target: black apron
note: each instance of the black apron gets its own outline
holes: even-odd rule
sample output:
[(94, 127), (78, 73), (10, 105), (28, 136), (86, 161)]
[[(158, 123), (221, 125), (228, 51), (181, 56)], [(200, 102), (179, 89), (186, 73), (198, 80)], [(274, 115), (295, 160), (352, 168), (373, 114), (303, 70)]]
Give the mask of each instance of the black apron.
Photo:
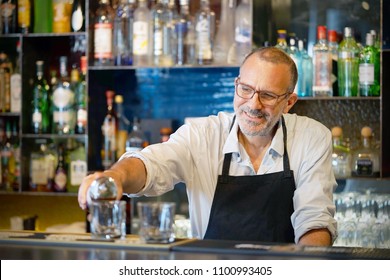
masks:
[(290, 168), (287, 150), (287, 135), (285, 122), (282, 115), (282, 123), (284, 147), (283, 164), (283, 171), (279, 172), (261, 175), (235, 176), (229, 176), (230, 161), (232, 157), (232, 153), (225, 154), (223, 165), (222, 174), (218, 176), (218, 181), (212, 204), (208, 226), (205, 234), (204, 239), (214, 239), (269, 242), (290, 243), (294, 243), (294, 232), (290, 218), (293, 212), (293, 197), (295, 189), (295, 184), (293, 172)]

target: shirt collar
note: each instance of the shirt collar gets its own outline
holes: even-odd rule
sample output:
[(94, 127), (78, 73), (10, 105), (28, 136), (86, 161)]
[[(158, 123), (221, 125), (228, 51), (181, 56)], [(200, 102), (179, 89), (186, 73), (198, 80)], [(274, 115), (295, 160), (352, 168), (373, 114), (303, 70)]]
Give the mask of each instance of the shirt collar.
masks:
[[(231, 153), (239, 153), (240, 151), (240, 145), (238, 139), (238, 123), (239, 122), (235, 121), (229, 133), (223, 148), (223, 152), (224, 154)], [(283, 134), (282, 126), (281, 121), (279, 121), (277, 130), (273, 139), (270, 146), (270, 153), (276, 152), (279, 156), (282, 156), (284, 151)]]

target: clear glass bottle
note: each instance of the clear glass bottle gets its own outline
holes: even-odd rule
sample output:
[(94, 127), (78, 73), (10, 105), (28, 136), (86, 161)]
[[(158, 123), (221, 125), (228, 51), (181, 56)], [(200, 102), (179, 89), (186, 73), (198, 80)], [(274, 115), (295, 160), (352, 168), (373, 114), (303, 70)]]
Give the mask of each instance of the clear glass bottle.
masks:
[(32, 117), (31, 119), (32, 123), (31, 127), (34, 134), (47, 133), (49, 132), (50, 117), (49, 106), (49, 87), (44, 77), (44, 61), (40, 60), (36, 62), (36, 76), (33, 85), (32, 93), (33, 97), (32, 104)]
[(124, 114), (123, 105), (123, 96), (121, 95), (115, 95), (116, 110), (118, 122), (117, 141), (117, 159), (119, 159), (126, 150), (126, 141), (127, 139), (130, 122), (126, 117)]
[(235, 13), (235, 36), (236, 62), (240, 64), (243, 60), (247, 54), (249, 54), (252, 50), (252, 41), (253, 27), (253, 23), (252, 1), (248, 0), (242, 0), (240, 4), (237, 7)]
[(281, 49), (286, 52), (288, 51), (287, 36), (287, 31), (283, 29), (278, 29), (277, 32), (278, 36), (277, 40), (277, 44), (274, 46), (276, 47), (280, 49)]
[[(234, 0), (221, 0), (221, 11), (219, 23), (216, 34), (213, 48), (213, 52), (214, 64), (225, 65), (232, 61), (235, 61), (236, 54), (231, 52), (235, 51), (234, 50), (235, 34), (235, 26), (234, 22), (236, 1)], [(236, 37), (240, 40), (246, 38), (241, 38), (242, 29), (244, 24), (245, 18), (241, 20), (244, 22), (239, 26), (237, 26), (237, 32), (240, 34)], [(239, 8), (237, 6), (237, 11)], [(246, 33), (243, 34), (246, 35)]]
[(358, 95), (359, 73), (359, 54), (360, 50), (353, 36), (352, 29), (349, 27), (344, 27), (344, 39), (340, 42), (338, 52), (338, 72), (339, 96), (349, 97)]
[(358, 177), (379, 177), (380, 173), (379, 168), (379, 152), (372, 142), (373, 137), (371, 127), (366, 126), (361, 129), (361, 139), (362, 141), (360, 147), (355, 150), (353, 154), (352, 165), (352, 175)]
[(150, 11), (147, 4), (148, 4), (146, 0), (138, 0), (138, 6), (134, 12), (133, 37), (133, 64), (136, 66), (146, 66), (150, 64), (151, 40)]
[(346, 146), (343, 141), (343, 131), (341, 127), (337, 126), (332, 128), (331, 132), (332, 132), (333, 149), (332, 158), (332, 165), (334, 173), (336, 179), (343, 179), (347, 178), (351, 176), (351, 153), (349, 147)]
[(87, 175), (87, 165), (86, 152), (84, 144), (76, 141), (76, 148), (70, 151), (69, 152), (69, 158), (68, 175), (67, 188), (68, 192), (77, 193), (79, 187), (82, 182), (83, 178)]
[(67, 184), (68, 178), (67, 171), (67, 167), (65, 163), (65, 150), (64, 146), (61, 142), (58, 146), (58, 161), (57, 166), (55, 172), (54, 180), (53, 191), (58, 192), (66, 192), (67, 190)]
[(60, 56), (60, 77), (57, 83), (54, 87), (52, 95), (52, 109), (53, 113), (52, 128), (53, 133), (58, 134), (73, 134), (74, 132), (76, 122), (75, 101), (75, 94), (70, 84), (70, 80), (68, 75), (67, 64), (68, 60), (66, 56)]
[(210, 5), (209, 0), (201, 0), (201, 4), (200, 8), (197, 12), (195, 18), (195, 27), (196, 37), (195, 50), (196, 60), (197, 64), (202, 65), (207, 65), (213, 63), (213, 48), (215, 32), (215, 23), (216, 25), (215, 15), (214, 11), (210, 9)]
[(378, 61), (377, 49), (375, 48), (373, 35), (370, 33), (366, 33), (366, 46), (362, 49), (360, 53), (359, 66), (359, 96), (379, 96), (380, 92), (379, 75), (376, 74), (379, 73), (378, 69), (380, 69), (380, 61)]
[(1, 16), (2, 28), (0, 33), (3, 34), (7, 34), (16, 33), (17, 31), (17, 0), (2, 0), (1, 3)]
[(87, 131), (88, 118), (87, 105), (87, 95), (86, 84), (87, 62), (87, 56), (82, 56), (80, 60), (80, 64), (81, 76), (80, 81), (76, 84), (75, 93), (76, 103), (75, 101), (76, 109), (75, 107), (76, 113), (76, 121), (75, 134), (85, 134)]
[(175, 36), (174, 47), (176, 48), (175, 55), (175, 65), (191, 65), (195, 63), (195, 35), (194, 18), (190, 15), (189, 4), (189, 0), (180, 0), (180, 13), (178, 19), (175, 24)]
[(115, 11), (113, 45), (114, 65), (132, 65), (133, 61), (132, 56), (133, 27), (134, 15), (134, 8), (135, 10), (134, 0), (121, 0), (118, 5)]
[(304, 47), (304, 43), (301, 39), (298, 42), (298, 48), (301, 55), (302, 63), (302, 74), (300, 79), (299, 80), (300, 83), (299, 88), (298, 96), (306, 97), (311, 96), (312, 96), (313, 72), (313, 66), (312, 59)]
[(93, 29), (94, 41), (94, 64), (97, 66), (108, 66), (113, 65), (113, 29), (114, 11), (111, 6), (108, 0), (99, 0), (99, 5), (96, 11), (95, 16)]
[(313, 96), (333, 96), (332, 83), (332, 55), (329, 49), (327, 39), (326, 26), (317, 26), (317, 43), (313, 47)]
[(295, 63), (297, 68), (298, 74), (298, 79), (295, 87), (294, 92), (298, 94), (300, 92), (300, 88), (302, 76), (302, 56), (297, 46), (296, 45), (296, 39), (291, 37), (289, 40), (289, 47), (287, 51), (288, 53)]
[(10, 77), (10, 112), (20, 113), (21, 111), (21, 104), (22, 94), (21, 89), (22, 83), (20, 69), (20, 65), (21, 45), (19, 40), (16, 47), (17, 51), (17, 56), (13, 73)]
[(115, 163), (116, 159), (116, 152), (117, 144), (116, 146), (117, 125), (118, 121), (117, 120), (117, 116), (114, 110), (113, 104), (114, 100), (115, 92), (111, 90), (106, 90), (107, 108), (107, 112), (102, 125), (102, 136), (103, 141), (102, 145), (101, 152), (102, 165), (104, 169), (108, 169)]
[(48, 184), (49, 169), (49, 165), (47, 159), (47, 146), (46, 142), (42, 143), (37, 143), (39, 148), (31, 153), (30, 158), (30, 172), (29, 176), (30, 190), (35, 191), (44, 192), (51, 191), (50, 187)]
[(132, 130), (131, 131), (128, 135), (128, 137), (126, 143), (126, 152), (133, 152), (142, 150), (146, 145), (147, 142), (145, 138), (145, 135), (141, 127), (140, 121), (136, 116), (133, 120)]

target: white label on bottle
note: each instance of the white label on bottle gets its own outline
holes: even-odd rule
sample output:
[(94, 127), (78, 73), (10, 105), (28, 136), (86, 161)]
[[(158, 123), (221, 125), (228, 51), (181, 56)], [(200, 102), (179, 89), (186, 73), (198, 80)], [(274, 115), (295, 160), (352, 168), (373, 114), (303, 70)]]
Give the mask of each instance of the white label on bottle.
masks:
[(56, 107), (60, 108), (64, 108), (71, 105), (74, 94), (70, 89), (59, 87), (53, 93), (53, 103)]
[(111, 58), (112, 56), (112, 24), (110, 23), (96, 23), (94, 27), (94, 57), (97, 58)]
[(148, 23), (144, 21), (135, 21), (133, 27), (133, 51), (134, 55), (147, 55), (148, 51)]
[(69, 111), (57, 111), (53, 112), (53, 120), (55, 123), (66, 124), (64, 123), (69, 123), (71, 119), (71, 115)]
[(86, 124), (87, 122), (87, 110), (83, 109), (78, 109), (77, 114), (77, 123), (82, 124)]
[(198, 58), (205, 59), (210, 59), (212, 58), (212, 54), (210, 38), (210, 31), (209, 22), (207, 19), (203, 19), (198, 22), (196, 26), (197, 38), (198, 53), (197, 54)]
[(54, 180), (56, 185), (56, 189), (59, 190), (64, 190), (66, 186), (67, 178), (66, 174), (61, 171), (60, 172), (56, 174)]
[(153, 53), (155, 56), (159, 56), (162, 55), (163, 49), (163, 33), (161, 29), (161, 28), (157, 29), (156, 29), (154, 33), (153, 52)]
[(33, 159), (31, 162), (31, 182), (34, 184), (47, 184), (47, 172), (48, 172), (46, 160), (44, 159)]
[(70, 183), (72, 186), (81, 184), (83, 179), (87, 174), (87, 165), (86, 161), (78, 160), (74, 161), (71, 161), (70, 166)]
[(21, 112), (21, 75), (18, 73), (14, 73), (16, 74), (11, 75), (10, 83), (11, 91), (11, 112), (13, 112), (17, 113)]
[(339, 53), (339, 58), (344, 59), (351, 59), (357, 57), (357, 54), (355, 52), (347, 51), (342, 51), (340, 52)]
[(36, 112), (33, 112), (32, 117), (32, 122), (34, 123), (38, 123), (38, 124), (42, 122), (42, 116), (41, 112), (37, 111), (34, 111)]
[(77, 32), (78, 31), (81, 29), (83, 22), (83, 15), (81, 9), (82, 8), (77, 8), (72, 15), (71, 22), (72, 29)]
[(244, 28), (236, 27), (235, 32), (235, 41), (239, 43), (250, 43), (251, 41), (251, 31), (248, 27), (248, 29)]
[(374, 64), (364, 63), (360, 64), (359, 65), (359, 83), (361, 84), (370, 85), (374, 84)]

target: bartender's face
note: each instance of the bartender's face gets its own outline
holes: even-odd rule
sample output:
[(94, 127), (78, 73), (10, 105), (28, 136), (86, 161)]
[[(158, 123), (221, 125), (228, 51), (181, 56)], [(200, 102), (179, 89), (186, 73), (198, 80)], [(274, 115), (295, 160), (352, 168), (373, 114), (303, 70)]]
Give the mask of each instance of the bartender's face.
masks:
[[(234, 96), (234, 108), (239, 126), (242, 133), (248, 137), (255, 136), (269, 136), (275, 126), (283, 113), (287, 113), (297, 100), (297, 95), (287, 91), (290, 85), (290, 76), (289, 67), (285, 64), (277, 64), (261, 60), (255, 56), (250, 56), (240, 68), (240, 76), (236, 81), (236, 93)], [(237, 95), (237, 82), (244, 86), (246, 90), (248, 87), (257, 91), (251, 99), (246, 99)], [(270, 106), (262, 103), (259, 97), (260, 92), (265, 92), (277, 95), (278, 97), (275, 104)]]

